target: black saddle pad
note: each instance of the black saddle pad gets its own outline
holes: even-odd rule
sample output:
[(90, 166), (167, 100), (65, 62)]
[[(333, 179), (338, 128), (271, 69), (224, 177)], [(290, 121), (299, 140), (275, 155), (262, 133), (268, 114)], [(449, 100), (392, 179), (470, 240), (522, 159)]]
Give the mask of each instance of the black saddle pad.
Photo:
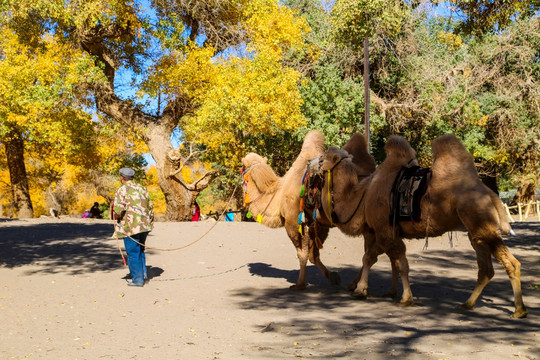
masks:
[(420, 201), (427, 189), (429, 179), (431, 172), (431, 168), (423, 168), (416, 165), (411, 167), (403, 167), (395, 180), (392, 192), (391, 207), (391, 223), (397, 220), (404, 220), (414, 222), (420, 221), (421, 217)]

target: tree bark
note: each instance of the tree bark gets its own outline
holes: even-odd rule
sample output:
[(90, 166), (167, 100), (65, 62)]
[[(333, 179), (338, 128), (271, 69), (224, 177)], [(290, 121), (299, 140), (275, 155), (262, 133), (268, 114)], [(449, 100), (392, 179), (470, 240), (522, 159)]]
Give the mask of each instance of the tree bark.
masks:
[(534, 201), (535, 197), (535, 191), (536, 185), (534, 181), (525, 181), (520, 184), (520, 185), (516, 194), (513, 199), (512, 204), (516, 204), (520, 203), (522, 204), (526, 204), (530, 201)]
[(28, 181), (24, 159), (24, 141), (21, 134), (16, 131), (11, 131), (6, 137), (4, 144), (6, 150), (7, 162), (10, 175), (11, 188), (14, 208), (14, 215), (19, 218), (33, 218), (33, 209), (29, 191)]

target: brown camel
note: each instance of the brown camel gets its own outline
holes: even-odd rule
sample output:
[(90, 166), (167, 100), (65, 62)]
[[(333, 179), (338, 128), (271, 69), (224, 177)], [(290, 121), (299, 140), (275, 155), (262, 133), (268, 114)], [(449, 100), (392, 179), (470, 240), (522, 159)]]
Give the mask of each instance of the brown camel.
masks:
[(278, 177), (267, 163), (267, 159), (253, 153), (247, 154), (242, 160), (244, 179), (244, 202), (248, 209), (255, 218), (264, 225), (273, 228), (284, 227), (287, 233), (296, 249), (300, 265), (300, 271), (297, 283), (290, 288), (304, 289), (306, 285), (306, 267), (308, 259), (319, 268), (325, 277), (333, 284), (340, 284), (340, 278), (337, 272), (329, 272), (321, 261), (319, 251), (328, 234), (329, 228), (325, 226), (318, 226), (315, 232), (314, 224), (305, 227), (300, 234), (298, 222), (301, 184), (308, 161), (313, 158), (323, 155), (325, 147), (325, 138), (319, 131), (311, 131), (306, 135), (300, 154), (291, 167), (283, 177)]
[(331, 203), (334, 209), (329, 209), (328, 199), (323, 199), (323, 214), (334, 212), (335, 224), (344, 233), (353, 236), (365, 235), (365, 250), (362, 269), (348, 289), (354, 289), (353, 296), (365, 298), (367, 294), (369, 271), (379, 255), (386, 253), (391, 260), (393, 273), (390, 294), (397, 295), (398, 275), (402, 279), (403, 290), (400, 305), (412, 305), (413, 299), (408, 277), (409, 267), (402, 238), (421, 238), (437, 236), (449, 231), (462, 229), (466, 230), (477, 257), (478, 275), (476, 286), (469, 298), (460, 306), (465, 309), (472, 309), (485, 286), (494, 275), (491, 254), (495, 257), (507, 272), (513, 289), (515, 304), (514, 318), (526, 317), (527, 313), (522, 298), (519, 261), (510, 253), (501, 236), (501, 231), (506, 234), (512, 231), (503, 211), (502, 204), (497, 195), (480, 181), (471, 155), (454, 135), (443, 135), (432, 142), (433, 165), (431, 169), (432, 175), (420, 204), (422, 217), (418, 222), (400, 221), (390, 222), (390, 198), (394, 181), (402, 168), (417, 165), (416, 153), (403, 137), (393, 135), (389, 138), (385, 146), (387, 158), (369, 177), (359, 177), (357, 167), (347, 152), (331, 146), (324, 157), (323, 170), (331, 170), (333, 174), (333, 193)]

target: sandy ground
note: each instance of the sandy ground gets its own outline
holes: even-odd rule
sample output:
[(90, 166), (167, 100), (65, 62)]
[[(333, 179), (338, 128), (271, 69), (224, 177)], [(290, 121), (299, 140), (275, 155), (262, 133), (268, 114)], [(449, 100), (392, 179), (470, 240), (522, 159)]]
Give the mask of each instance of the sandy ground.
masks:
[(390, 267), (386, 257), (381, 257), (370, 275), (370, 298), (365, 301), (353, 299), (345, 288), (358, 272), (363, 249), (363, 238), (348, 238), (333, 228), (322, 252), (322, 262), (342, 276), (342, 286), (331, 286), (313, 265), (308, 268), (309, 287), (303, 291), (288, 290), (299, 274), (295, 251), (283, 229), (269, 229), (256, 223), (201, 222), (197, 223), (158, 223), (148, 239), (147, 245), (159, 248), (177, 248), (193, 242), (210, 230), (202, 239), (183, 249), (175, 251), (147, 250), (150, 281), (144, 288), (127, 287), (125, 277), (128, 271), (123, 265), (115, 239), (111, 239), (112, 221), (85, 219), (44, 219), (18, 220), (0, 219), (0, 359), (286, 359), (293, 358), (326, 359), (540, 359), (540, 222), (513, 223), (517, 236), (505, 239), (513, 254), (521, 261), (524, 300), (529, 310), (529, 318), (516, 320), (510, 318), (513, 308), (513, 296), (508, 278), (500, 265), (495, 263), (495, 276), (485, 290), (474, 311), (462, 313), (454, 308), (468, 297), (476, 280), (476, 260), (465, 233), (453, 233), (453, 248), (447, 236), (430, 239), (428, 250), (423, 250), (424, 240), (407, 241), (411, 283), (416, 306), (400, 308), (390, 299), (381, 297), (390, 285)]

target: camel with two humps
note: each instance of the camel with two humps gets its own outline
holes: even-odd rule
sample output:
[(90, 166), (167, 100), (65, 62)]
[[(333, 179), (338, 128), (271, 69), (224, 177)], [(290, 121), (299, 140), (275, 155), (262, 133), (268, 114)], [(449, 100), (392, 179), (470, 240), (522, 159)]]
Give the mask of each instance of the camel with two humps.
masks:
[(299, 229), (298, 219), (300, 211), (299, 205), (300, 201), (300, 186), (309, 160), (323, 155), (325, 148), (325, 140), (323, 134), (315, 130), (307, 134), (300, 153), (292, 166), (283, 177), (279, 177), (268, 164), (267, 159), (255, 153), (249, 153), (242, 159), (244, 187), (244, 201), (246, 209), (264, 225), (273, 228), (284, 227), (296, 250), (299, 261), (300, 269), (298, 280), (291, 288), (303, 290), (306, 286), (306, 269), (308, 260), (316, 266), (331, 283), (337, 285), (341, 281), (338, 273), (329, 271), (322, 262), (320, 258), (320, 249), (327, 237), (330, 227), (318, 226), (316, 232), (313, 224), (305, 227), (301, 233)]
[[(478, 273), (476, 285), (471, 295), (460, 307), (468, 310), (474, 307), (484, 288), (494, 275), (491, 255), (505, 268), (512, 285), (515, 307), (512, 317), (521, 318), (528, 316), (522, 297), (520, 274), (521, 268), (520, 262), (513, 256), (503, 241), (501, 233), (507, 234), (511, 232), (511, 228), (505, 216), (501, 202), (497, 195), (480, 181), (472, 156), (454, 135), (448, 134), (435, 139), (432, 144), (433, 163), (431, 169), (431, 178), (427, 186), (427, 191), (420, 201), (421, 218), (418, 222), (401, 221), (391, 222), (391, 211), (390, 198), (394, 182), (402, 168), (417, 165), (416, 153), (404, 138), (395, 135), (390, 137), (385, 146), (386, 158), (370, 176), (358, 177), (358, 166), (353, 162), (354, 156), (339, 148), (330, 147), (324, 156), (323, 169), (332, 172), (332, 199), (323, 199), (323, 213), (334, 213), (335, 225), (347, 235), (356, 236), (364, 235), (365, 251), (360, 272), (349, 286), (355, 297), (363, 298), (367, 296), (369, 271), (381, 254), (386, 253), (392, 262), (392, 281), (390, 295), (397, 295), (399, 276), (403, 287), (400, 305), (413, 305), (413, 298), (408, 277), (409, 267), (403, 239), (434, 237), (453, 230), (466, 230), (477, 259)], [(332, 204), (333, 210), (327, 205)]]

